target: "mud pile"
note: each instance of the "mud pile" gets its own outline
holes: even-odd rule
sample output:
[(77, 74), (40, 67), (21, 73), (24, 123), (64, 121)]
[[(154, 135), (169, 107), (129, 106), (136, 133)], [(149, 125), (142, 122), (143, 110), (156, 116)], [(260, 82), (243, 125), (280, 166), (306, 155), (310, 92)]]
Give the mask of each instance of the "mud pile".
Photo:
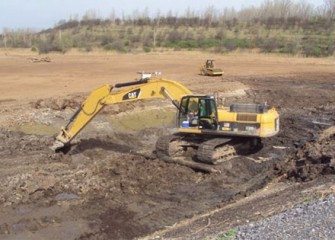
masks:
[(67, 108), (79, 108), (81, 104), (84, 100), (85, 98), (82, 96), (73, 96), (75, 97), (63, 98), (50, 98), (40, 99), (35, 102), (34, 102), (31, 104), (33, 107), (38, 109), (43, 108), (49, 108), (53, 110), (63, 110)]
[(334, 126), (325, 130), (320, 136), (317, 140), (306, 142), (302, 147), (297, 150), (295, 154), (283, 161), (277, 164), (276, 169), (278, 170), (278, 174), (286, 175), (289, 179), (294, 179), (302, 181), (307, 181), (315, 179), (321, 175), (330, 174), (335, 174), (335, 128)]
[(61, 158), (61, 156), (48, 151), (47, 147), (52, 141), (51, 137), (25, 134), (20, 132), (14, 132), (3, 129), (0, 129), (0, 156), (1, 170), (0, 187), (1, 191), (0, 198), (0, 204), (7, 206), (28, 202), (34, 199), (36, 192), (40, 192), (37, 195), (46, 190), (50, 187), (48, 181), (54, 181), (42, 172), (40, 166), (44, 165), (49, 161), (53, 161)]

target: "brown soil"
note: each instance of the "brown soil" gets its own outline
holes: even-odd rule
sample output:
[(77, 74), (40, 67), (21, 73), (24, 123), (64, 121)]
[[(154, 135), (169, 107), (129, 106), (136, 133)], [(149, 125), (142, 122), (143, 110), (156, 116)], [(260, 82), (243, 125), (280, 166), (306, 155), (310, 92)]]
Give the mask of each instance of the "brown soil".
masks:
[[(0, 155), (0, 239), (157, 239), (161, 238), (184, 239), (191, 236), (195, 239), (201, 239), (238, 225), (277, 213), (302, 202), (334, 191), (335, 131), (333, 126), (335, 121), (335, 71), (333, 59), (308, 59), (245, 54), (208, 56), (197, 52), (182, 52), (123, 55), (100, 53), (72, 53), (64, 55), (48, 55), (50, 62), (31, 62), (32, 53), (15, 51), (0, 55), (1, 84)], [(53, 135), (58, 132), (91, 90), (103, 84), (130, 81), (137, 77), (135, 72), (142, 71), (162, 71), (165, 78), (177, 80), (197, 93), (218, 93), (226, 105), (232, 102), (265, 102), (277, 108), (281, 115), (281, 131), (278, 136), (264, 140), (264, 146), (260, 151), (249, 156), (235, 158), (223, 165), (221, 173), (207, 174), (159, 160), (155, 154), (154, 147), (157, 137), (173, 131), (173, 110), (167, 100), (144, 101), (108, 107), (81, 132), (73, 143), (73, 147), (67, 154), (51, 152), (48, 147), (53, 144)], [(198, 74), (199, 68), (207, 58), (213, 58), (226, 71), (223, 77), (205, 77)], [(144, 115), (152, 116), (151, 121), (139, 122)], [(155, 112), (168, 110), (163, 118)]]

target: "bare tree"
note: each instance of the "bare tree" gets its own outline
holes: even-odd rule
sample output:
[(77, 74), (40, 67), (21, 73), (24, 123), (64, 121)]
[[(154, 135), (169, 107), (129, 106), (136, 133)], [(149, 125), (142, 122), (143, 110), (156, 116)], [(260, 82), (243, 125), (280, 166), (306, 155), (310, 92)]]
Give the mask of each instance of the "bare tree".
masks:
[(113, 7), (111, 14), (110, 12), (110, 17), (109, 17), (112, 23), (114, 23), (117, 17), (117, 15), (114, 8)]
[(253, 19), (259, 19), (260, 17), (259, 10), (257, 8), (253, 7), (248, 7), (250, 8), (245, 8), (240, 10), (238, 14), (239, 16), (239, 20), (244, 21), (249, 21)]
[(96, 19), (98, 18), (97, 12), (95, 10), (91, 9), (89, 11), (88, 9), (84, 15), (83, 14), (82, 20), (86, 21)]
[(224, 8), (220, 16), (220, 20), (222, 21), (226, 21), (231, 20), (235, 18), (237, 18), (237, 14), (238, 14), (236, 10), (233, 8)]
[(315, 10), (313, 6), (310, 4), (303, 1), (302, 2), (295, 4), (294, 7), (293, 12), (294, 10), (294, 17), (299, 17), (305, 20), (310, 18), (315, 14)]
[(209, 6), (205, 11), (203, 17), (206, 26), (209, 27), (211, 26), (213, 21), (216, 19), (216, 12), (214, 6)]
[(335, 17), (335, 0), (324, 0), (325, 9), (325, 13), (329, 20), (330, 19), (334, 19)]

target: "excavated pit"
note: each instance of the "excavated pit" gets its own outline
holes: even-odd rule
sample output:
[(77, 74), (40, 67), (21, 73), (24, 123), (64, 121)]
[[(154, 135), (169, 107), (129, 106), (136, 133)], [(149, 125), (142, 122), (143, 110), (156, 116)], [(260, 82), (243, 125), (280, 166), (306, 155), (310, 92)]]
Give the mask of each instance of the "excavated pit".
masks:
[[(0, 190), (0, 225), (0, 238), (14, 237), (18, 238), (31, 234), (36, 239), (60, 239), (132, 239), (147, 235), (161, 229), (168, 228), (179, 222), (240, 200), (265, 186), (278, 177), (284, 181), (310, 181), (329, 174), (334, 174), (335, 148), (335, 132), (333, 127), (335, 120), (335, 105), (333, 75), (321, 75), (284, 78), (241, 78), (233, 80), (242, 82), (250, 87), (247, 96), (226, 99), (230, 101), (248, 101), (263, 102), (267, 100), (268, 104), (276, 106), (281, 115), (281, 131), (278, 136), (264, 140), (264, 148), (253, 155), (236, 158), (224, 164), (221, 173), (207, 174), (174, 164), (167, 163), (157, 158), (154, 151), (155, 142), (157, 138), (172, 131), (174, 110), (155, 116), (152, 127), (145, 123), (139, 123), (130, 131), (119, 131), (121, 126), (126, 127), (122, 113), (129, 110), (141, 112), (151, 106), (148, 112), (156, 108), (151, 104), (128, 104), (107, 109), (74, 141), (72, 148), (67, 154), (52, 152), (48, 147), (52, 145), (54, 139), (48, 134), (23, 133), (21, 128), (0, 129)], [(32, 105), (36, 111), (54, 110), (48, 112), (51, 123), (61, 124), (74, 111), (70, 108), (78, 105), (77, 97), (69, 101), (51, 100), (40, 100)], [(108, 126), (111, 121), (114, 125)]]

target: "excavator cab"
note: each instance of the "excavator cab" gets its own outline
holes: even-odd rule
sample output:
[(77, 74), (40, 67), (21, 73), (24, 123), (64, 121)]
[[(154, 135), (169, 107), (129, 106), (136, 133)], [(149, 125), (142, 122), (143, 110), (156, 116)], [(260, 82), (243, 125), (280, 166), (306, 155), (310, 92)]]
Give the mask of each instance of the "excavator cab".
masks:
[(189, 95), (185, 96), (181, 99), (180, 108), (178, 119), (178, 124), (180, 128), (191, 128), (204, 129), (217, 130), (218, 126), (217, 109), (215, 99), (213, 96), (201, 95)]
[(207, 60), (206, 63), (206, 68), (214, 68), (214, 62), (213, 64), (214, 60)]

